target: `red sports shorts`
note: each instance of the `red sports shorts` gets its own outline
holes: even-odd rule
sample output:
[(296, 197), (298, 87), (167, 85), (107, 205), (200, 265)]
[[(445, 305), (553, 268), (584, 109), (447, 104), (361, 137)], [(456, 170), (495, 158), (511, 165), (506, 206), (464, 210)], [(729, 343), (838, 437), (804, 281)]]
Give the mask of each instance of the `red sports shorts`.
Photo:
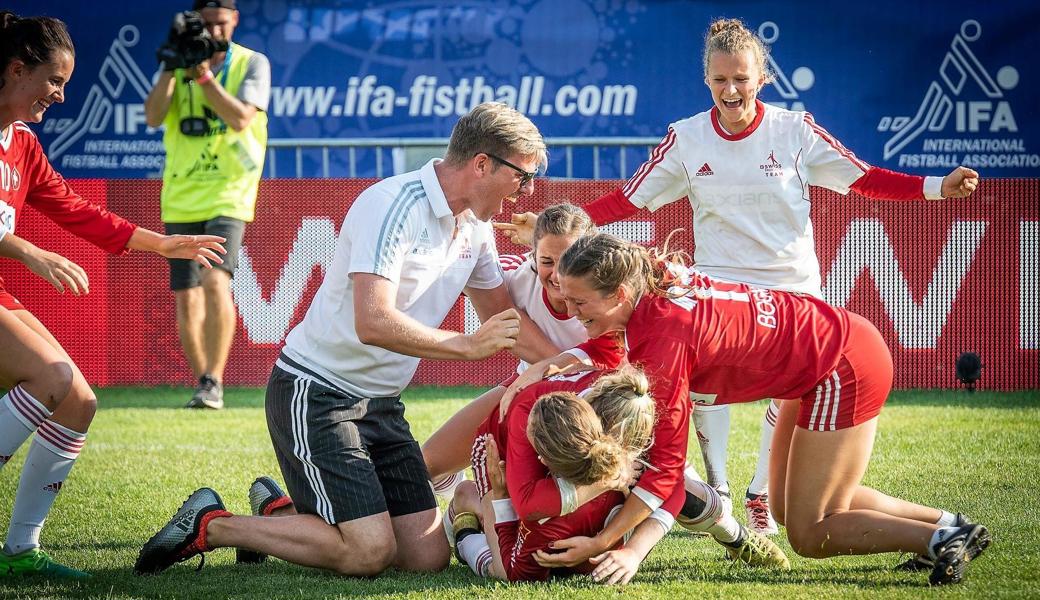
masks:
[(825, 377), (810, 391), (801, 397), (797, 426), (814, 431), (834, 431), (853, 427), (878, 416), (891, 390), (893, 379), (892, 355), (877, 329), (867, 319), (850, 312), (850, 331), (844, 351), (835, 369)]

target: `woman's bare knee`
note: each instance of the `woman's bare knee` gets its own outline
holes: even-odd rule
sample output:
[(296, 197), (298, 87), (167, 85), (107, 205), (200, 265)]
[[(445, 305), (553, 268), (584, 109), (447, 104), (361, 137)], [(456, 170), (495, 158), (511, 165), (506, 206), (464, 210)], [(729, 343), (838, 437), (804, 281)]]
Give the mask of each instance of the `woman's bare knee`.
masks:
[(822, 530), (821, 523), (810, 527), (787, 526), (787, 532), (788, 540), (793, 550), (800, 556), (807, 558), (824, 558), (835, 555), (827, 550), (826, 543), (828, 536)]
[(28, 392), (52, 410), (56, 409), (69, 394), (73, 387), (76, 372), (74, 366), (65, 360), (55, 360), (45, 364), (42, 368), (23, 384)]

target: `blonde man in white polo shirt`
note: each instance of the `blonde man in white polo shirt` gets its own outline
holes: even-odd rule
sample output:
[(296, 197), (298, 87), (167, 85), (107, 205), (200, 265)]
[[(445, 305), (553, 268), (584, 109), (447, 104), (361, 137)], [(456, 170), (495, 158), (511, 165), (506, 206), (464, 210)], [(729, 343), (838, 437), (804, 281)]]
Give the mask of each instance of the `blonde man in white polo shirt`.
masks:
[[(533, 177), (546, 162), (546, 147), (536, 127), (525, 116), (501, 103), (484, 103), (461, 118), (455, 127), (444, 160), (432, 160), (419, 170), (383, 180), (363, 192), (348, 211), (337, 243), (334, 260), (303, 321), (290, 332), (266, 389), (268, 426), (290, 496), (285, 496), (271, 478), (259, 478), (250, 491), (254, 514), (281, 517), (231, 516), (213, 490), (204, 487), (191, 495), (171, 521), (142, 548), (135, 570), (151, 574), (212, 548), (233, 546), (348, 575), (376, 575), (391, 566), (412, 571), (441, 571), (451, 557), (420, 449), (410, 432), (400, 395), (415, 373), (420, 358), (479, 360), (511, 347), (524, 360), (537, 360), (554, 352), (537, 329), (523, 326), (510, 301), (499, 269), (490, 218), (503, 209), (503, 203), (533, 192)], [(485, 323), (469, 336), (437, 328), (463, 291)]]

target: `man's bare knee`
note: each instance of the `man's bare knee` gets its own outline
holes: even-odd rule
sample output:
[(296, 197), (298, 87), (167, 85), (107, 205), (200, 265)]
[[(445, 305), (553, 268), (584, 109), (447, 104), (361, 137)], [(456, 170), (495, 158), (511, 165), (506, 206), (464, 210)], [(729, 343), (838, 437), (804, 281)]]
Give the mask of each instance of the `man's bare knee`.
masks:
[(339, 559), (336, 563), (335, 570), (338, 574), (360, 576), (374, 576), (383, 572), (391, 566), (397, 553), (396, 542), (391, 535), (384, 539), (378, 538), (373, 538), (362, 540), (355, 538), (341, 538), (341, 547), (338, 552)]

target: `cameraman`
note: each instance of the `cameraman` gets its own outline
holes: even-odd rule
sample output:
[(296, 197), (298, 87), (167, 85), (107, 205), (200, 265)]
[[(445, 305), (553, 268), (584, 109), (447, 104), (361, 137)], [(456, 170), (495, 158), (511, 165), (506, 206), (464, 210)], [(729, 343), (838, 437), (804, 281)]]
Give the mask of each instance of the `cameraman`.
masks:
[(174, 291), (179, 335), (186, 358), (199, 382), (187, 408), (223, 408), (222, 379), (237, 321), (235, 307), (230, 290), (230, 280), (236, 267), (245, 224), (252, 221), (267, 142), (267, 111), (271, 88), (270, 61), (262, 54), (230, 42), (239, 18), (235, 0), (194, 0), (194, 11), (177, 14), (168, 41), (158, 52), (162, 70), (145, 103), (146, 122), (151, 127), (165, 126), (163, 141), (166, 152), (160, 212), (168, 234), (210, 234), (227, 238), (225, 263), (202, 273), (191, 261), (170, 259), (170, 287)]

